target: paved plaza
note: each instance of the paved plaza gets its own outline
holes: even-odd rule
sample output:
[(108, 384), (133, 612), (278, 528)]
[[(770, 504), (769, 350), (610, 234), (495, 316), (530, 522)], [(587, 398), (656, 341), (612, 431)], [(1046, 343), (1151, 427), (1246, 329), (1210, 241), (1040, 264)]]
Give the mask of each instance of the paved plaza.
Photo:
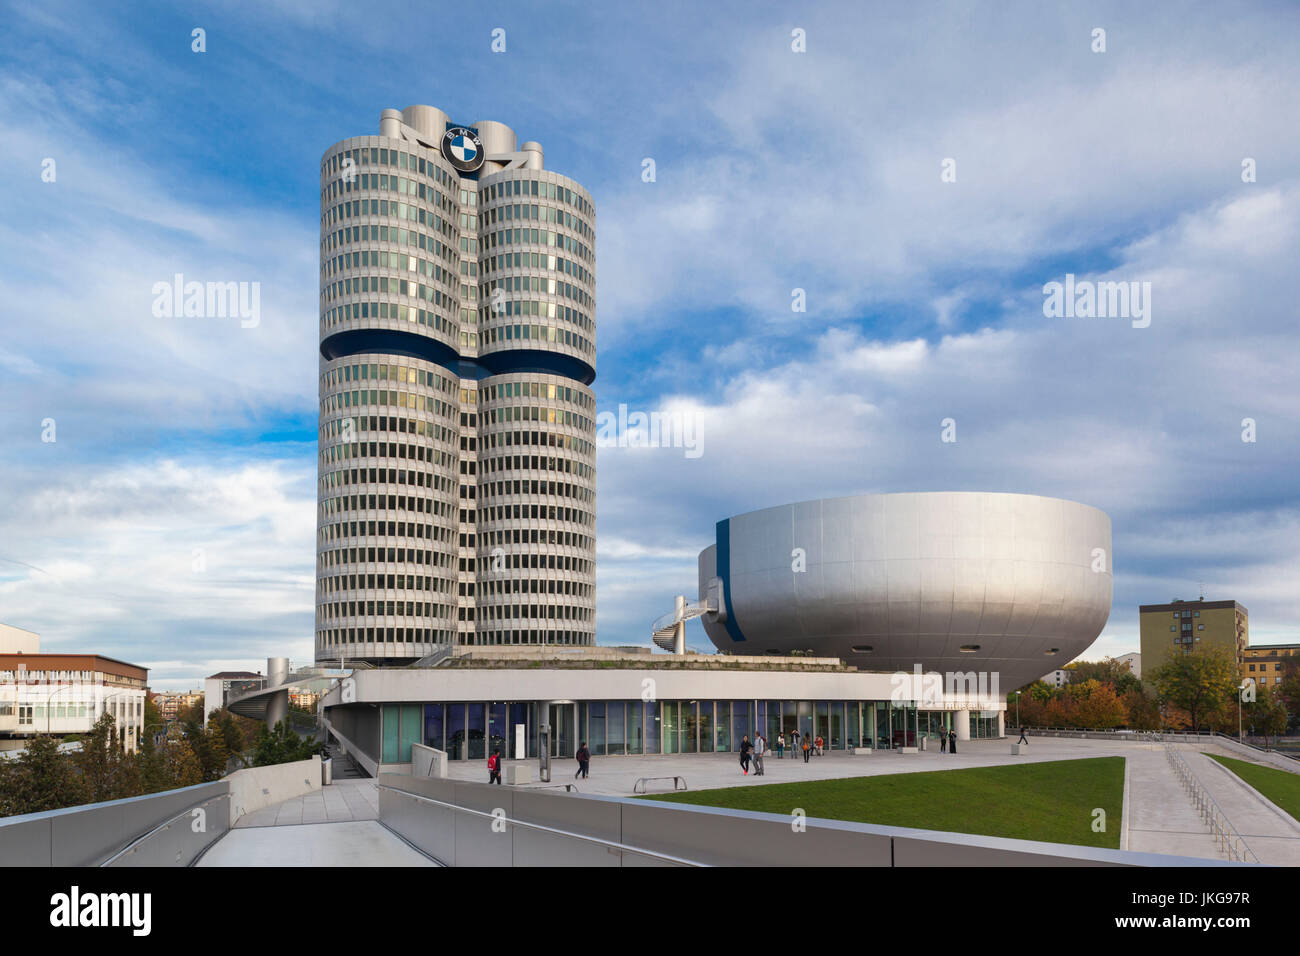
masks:
[[(913, 754), (885, 751), (862, 757), (834, 751), (809, 760), (766, 757), (764, 776), (742, 774), (735, 754), (696, 754), (594, 758), (588, 779), (574, 779), (575, 760), (553, 761), (551, 783), (536, 781), (537, 760), (520, 761), (531, 769), (534, 780), (519, 789), (561, 788), (570, 783), (582, 794), (630, 796), (639, 778), (683, 777), (689, 790), (746, 786), (1111, 756), (1126, 757), (1126, 779), (1121, 846), (1129, 850), (1214, 859), (1224, 858), (1171, 768), (1163, 746), (1154, 742), (1034, 737), (1018, 756), (1010, 753), (1011, 739), (961, 741), (956, 755), (929, 750)], [(373, 865), (431, 865), (428, 860), (379, 823), (377, 781), (366, 778), (339, 780), (322, 789), (240, 817), (232, 831), (208, 851), (200, 865), (368, 866)], [(1202, 754), (1203, 750), (1238, 756), (1215, 742), (1176, 744), (1198, 778), (1263, 864), (1300, 866), (1300, 823), (1273, 805), (1228, 770)], [(479, 762), (450, 762), (449, 778), (486, 783), (486, 767)], [(669, 792), (671, 780), (651, 780), (648, 793)]]

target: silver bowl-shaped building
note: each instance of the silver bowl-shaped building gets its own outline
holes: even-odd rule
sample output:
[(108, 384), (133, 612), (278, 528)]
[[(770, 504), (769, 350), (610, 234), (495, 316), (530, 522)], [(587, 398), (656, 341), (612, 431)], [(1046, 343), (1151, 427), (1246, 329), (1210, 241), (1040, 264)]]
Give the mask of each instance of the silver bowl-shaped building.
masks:
[(1072, 660), (1096, 639), (1108, 619), (1112, 600), (1111, 537), (1109, 516), (1096, 508), (1065, 500), (1021, 494), (947, 492), (868, 495), (810, 501), (755, 511), (717, 522), (716, 541), (699, 556), (700, 602), (710, 608), (700, 619), (716, 647), (734, 654), (782, 654), (809, 650), (820, 656), (835, 656), (867, 670), (990, 674), (1006, 693)]

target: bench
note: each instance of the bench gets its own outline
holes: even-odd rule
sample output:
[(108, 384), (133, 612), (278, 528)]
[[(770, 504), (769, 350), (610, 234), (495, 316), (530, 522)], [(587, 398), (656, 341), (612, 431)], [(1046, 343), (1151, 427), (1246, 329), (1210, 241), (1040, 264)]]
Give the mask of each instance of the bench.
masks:
[(672, 789), (675, 791), (688, 789), (685, 779), (680, 776), (662, 776), (658, 777), (646, 777), (638, 778), (634, 785), (634, 793), (639, 793), (643, 794), (647, 793), (647, 787), (649, 783), (656, 781), (671, 780), (673, 784)]

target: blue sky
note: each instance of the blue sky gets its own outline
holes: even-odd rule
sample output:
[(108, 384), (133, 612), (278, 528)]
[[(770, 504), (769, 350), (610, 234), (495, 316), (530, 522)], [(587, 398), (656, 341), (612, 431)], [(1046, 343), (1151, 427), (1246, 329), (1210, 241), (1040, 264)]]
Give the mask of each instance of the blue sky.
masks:
[[(695, 557), (721, 516), (826, 495), (909, 490), (997, 490), (1064, 496), (1106, 509), (1114, 524), (1115, 608), (1090, 657), (1136, 649), (1137, 604), (1204, 595), (1248, 605), (1254, 643), (1300, 639), (1297, 379), (1300, 228), (1300, 11), (1287, 4), (1150, 4), (814, 4), (593, 4), (504, 2), (487, 6), (284, 1), (253, 4), (12, 3), (0, 45), (0, 302), (0, 620), (40, 632), (47, 650), (93, 650), (149, 665), (156, 688), (186, 687), (217, 668), (259, 666), (269, 654), (311, 659), (319, 156), (339, 138), (377, 133), (380, 110), (427, 102), (466, 122), (495, 118), (544, 146), (547, 166), (583, 182), (597, 201), (599, 407), (690, 411), (701, 424), (705, 454), (692, 460), (677, 449), (602, 449), (599, 457), (598, 632), (602, 643), (644, 643), (649, 622), (695, 588)], [(262, 283), (261, 324), (153, 317), (151, 287), (179, 272), (195, 278)], [(1152, 281), (1152, 323), (1043, 317), (1041, 286), (1069, 272), (1091, 280)], [(958, 442), (939, 442), (943, 418), (957, 420)], [(1241, 442), (1241, 419), (1256, 419), (1258, 441)], [(206, 30), (206, 53), (191, 52), (193, 28)], [(790, 311), (794, 288), (806, 290), (807, 312)], [(944, 159), (956, 159), (957, 182), (940, 181)], [(791, 51), (793, 29), (806, 31), (807, 52)], [(493, 29), (505, 29), (506, 52), (491, 52)], [(1091, 51), (1095, 27), (1106, 29), (1106, 52)], [(641, 181), (644, 158), (655, 159), (656, 182)], [(56, 442), (41, 441), (43, 420), (55, 420)], [(1256, 182), (1241, 181), (1245, 158), (1256, 161)], [(709, 646), (695, 623), (688, 643)]]

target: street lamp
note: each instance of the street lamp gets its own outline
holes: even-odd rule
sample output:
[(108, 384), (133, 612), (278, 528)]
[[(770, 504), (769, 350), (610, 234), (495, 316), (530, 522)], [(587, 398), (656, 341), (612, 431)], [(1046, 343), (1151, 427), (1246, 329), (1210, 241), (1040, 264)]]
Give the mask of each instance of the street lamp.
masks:
[(68, 683), (60, 686), (47, 695), (45, 708), (47, 713), (47, 736), (51, 734), (51, 727), (52, 709), (50, 702), (53, 696), (62, 691), (79, 685), (72, 683)]

